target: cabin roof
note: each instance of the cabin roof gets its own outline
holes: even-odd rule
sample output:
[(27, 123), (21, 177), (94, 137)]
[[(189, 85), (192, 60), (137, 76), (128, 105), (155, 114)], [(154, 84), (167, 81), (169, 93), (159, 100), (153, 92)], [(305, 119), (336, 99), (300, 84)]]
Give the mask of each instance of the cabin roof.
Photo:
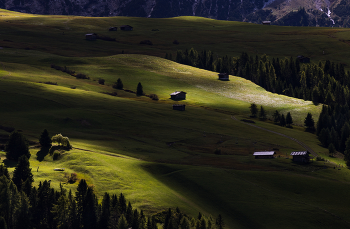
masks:
[(271, 156), (275, 154), (275, 151), (265, 151), (261, 152), (254, 152), (254, 154), (252, 155), (257, 156)]
[(171, 95), (177, 95), (182, 93), (186, 94), (186, 92), (180, 91), (176, 91), (170, 94)]
[(291, 154), (289, 155), (294, 156), (298, 156), (298, 155), (302, 156), (310, 154), (308, 151), (300, 151), (296, 152), (291, 152)]

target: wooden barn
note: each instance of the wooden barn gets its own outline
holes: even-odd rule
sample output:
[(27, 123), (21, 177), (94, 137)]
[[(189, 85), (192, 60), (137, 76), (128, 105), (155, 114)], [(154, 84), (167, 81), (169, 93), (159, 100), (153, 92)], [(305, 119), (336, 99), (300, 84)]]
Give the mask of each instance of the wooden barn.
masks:
[(263, 21), (262, 24), (265, 25), (271, 25), (271, 21)]
[(181, 104), (173, 104), (173, 110), (185, 111), (185, 106), (187, 105)]
[(304, 163), (308, 163), (310, 160), (310, 153), (307, 151), (300, 151), (298, 152), (293, 152), (292, 151), (291, 156), (293, 156), (293, 159), (291, 159), (295, 162)]
[(255, 156), (255, 159), (270, 159), (274, 158), (275, 152), (276, 151), (263, 151), (261, 152), (254, 152), (253, 156)]
[(310, 63), (310, 58), (308, 57), (306, 57), (302, 55), (298, 56), (297, 59), (298, 59), (300, 63)]
[(119, 29), (116, 27), (111, 27), (110, 26), (109, 31), (117, 31)]
[(97, 39), (97, 34), (95, 33), (88, 33), (90, 34), (85, 34), (85, 39), (88, 40), (92, 41)]
[(129, 25), (124, 25), (120, 27), (121, 30), (126, 31), (132, 31), (133, 29), (133, 27)]
[(229, 74), (225, 73), (220, 73), (219, 75), (218, 73), (219, 80), (226, 81), (230, 80), (229, 79)]
[(176, 100), (185, 100), (186, 98), (186, 94), (188, 93), (181, 91), (176, 91), (170, 94), (171, 98), (171, 99)]

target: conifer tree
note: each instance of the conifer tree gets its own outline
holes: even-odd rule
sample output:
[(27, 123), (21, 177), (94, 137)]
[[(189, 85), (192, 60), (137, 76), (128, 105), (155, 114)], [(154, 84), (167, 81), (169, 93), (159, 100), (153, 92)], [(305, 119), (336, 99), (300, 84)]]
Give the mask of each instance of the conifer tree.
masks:
[(262, 105), (259, 112), (259, 117), (261, 120), (265, 120), (266, 118), (266, 113), (264, 108), (263, 107)]
[(137, 89), (136, 93), (138, 96), (142, 96), (144, 94), (143, 89), (143, 88), (140, 82), (139, 82), (137, 86)]
[(288, 112), (286, 118), (286, 125), (289, 127), (291, 127), (291, 124), (293, 124), (292, 116), (291, 116), (290, 112)]
[(103, 197), (103, 199), (101, 205), (101, 215), (99, 221), (99, 228), (102, 229), (107, 229), (109, 228), (110, 212), (111, 207), (110, 204), (110, 197), (108, 193), (106, 192)]
[(281, 116), (280, 122), (280, 126), (285, 127), (286, 125), (286, 121), (283, 113)]
[(30, 158), (31, 155), (30, 154), (28, 145), (25, 137), (20, 133), (16, 131), (15, 131), (11, 133), (9, 137), (9, 140), (5, 147), (6, 154), (6, 158), (10, 160), (16, 160), (23, 155), (24, 155), (28, 158)]
[(336, 151), (335, 147), (331, 142), (328, 147), (329, 153), (329, 155), (333, 157)]
[(221, 215), (222, 214), (219, 214), (216, 220), (216, 224), (218, 229), (223, 229), (225, 226), (224, 220), (223, 219)]
[(113, 86), (113, 88), (121, 90), (123, 89), (123, 84), (121, 79), (119, 77), (117, 81)]
[(258, 109), (256, 104), (254, 103), (252, 103), (250, 107), (249, 107), (251, 112), (251, 116), (253, 117), (257, 117), (256, 116), (258, 113)]
[(116, 228), (121, 229), (128, 229), (128, 224), (126, 219), (123, 213), (119, 219), (118, 223), (118, 227)]
[(31, 171), (30, 164), (28, 158), (24, 155), (20, 157), (17, 165), (13, 173), (13, 177), (12, 180), (17, 187), (17, 188), (20, 192), (22, 190), (22, 186), (24, 182), (29, 182), (30, 186), (34, 182), (33, 175)]
[(274, 123), (279, 123), (281, 118), (281, 116), (279, 112), (277, 111), (279, 110), (276, 110), (273, 115), (274, 121)]
[(46, 148), (50, 148), (52, 144), (51, 137), (50, 139), (49, 134), (47, 130), (48, 129), (44, 129), (44, 130), (41, 135), (39, 141), (39, 142), (41, 146), (41, 147)]
[(312, 114), (309, 112), (306, 117), (304, 121), (304, 126), (306, 127), (306, 131), (313, 132), (315, 130), (314, 121), (312, 117)]
[(10, 177), (10, 176), (7, 168), (4, 164), (0, 164), (0, 177), (3, 176), (5, 176), (9, 181)]

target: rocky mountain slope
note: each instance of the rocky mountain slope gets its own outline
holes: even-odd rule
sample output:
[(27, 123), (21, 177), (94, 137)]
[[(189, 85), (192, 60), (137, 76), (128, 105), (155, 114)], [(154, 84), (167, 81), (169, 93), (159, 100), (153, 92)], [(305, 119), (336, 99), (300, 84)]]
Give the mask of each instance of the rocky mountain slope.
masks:
[[(125, 16), (148, 17), (158, 18), (182, 16), (199, 16), (224, 20), (233, 20), (260, 23), (265, 20), (270, 20), (273, 24), (286, 25), (313, 26), (342, 26), (346, 27), (350, 24), (349, 19), (350, 0), (0, 0), (0, 8), (16, 11), (29, 13), (40, 14), (95, 16)], [(305, 8), (305, 12), (300, 9)]]

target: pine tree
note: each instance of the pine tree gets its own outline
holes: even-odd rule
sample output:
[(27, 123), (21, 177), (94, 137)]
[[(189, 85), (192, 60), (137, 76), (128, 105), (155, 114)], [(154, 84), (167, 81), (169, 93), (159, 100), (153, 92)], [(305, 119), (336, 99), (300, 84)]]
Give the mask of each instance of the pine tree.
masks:
[(286, 125), (286, 121), (283, 113), (281, 116), (280, 122), (280, 126), (285, 127)]
[(99, 221), (99, 228), (101, 229), (105, 229), (109, 228), (109, 222), (111, 213), (110, 212), (111, 207), (110, 204), (110, 197), (108, 193), (106, 192), (103, 197), (103, 198), (101, 206), (101, 215)]
[(331, 142), (328, 147), (329, 153), (329, 155), (333, 157), (336, 151), (335, 147)]
[(121, 79), (119, 77), (117, 81), (113, 86), (113, 88), (121, 90), (123, 89), (123, 84)]
[(262, 105), (259, 112), (259, 118), (262, 120), (266, 120), (266, 113), (264, 108), (263, 107)]
[(223, 219), (221, 215), (222, 214), (219, 214), (216, 220), (216, 224), (218, 229), (223, 229), (225, 226), (224, 220)]
[(7, 168), (4, 164), (0, 164), (0, 177), (4, 175), (7, 179), (10, 179), (10, 176)]
[(121, 229), (128, 229), (128, 224), (126, 219), (123, 213), (119, 219), (118, 223), (118, 227), (116, 228)]
[(345, 145), (346, 145), (344, 153), (344, 159), (348, 168), (350, 168), (350, 138), (348, 138)]
[(42, 147), (46, 148), (50, 148), (52, 144), (51, 137), (50, 139), (49, 134), (47, 130), (45, 128), (41, 135), (39, 141), (39, 142), (41, 146)]
[(13, 177), (12, 179), (18, 190), (21, 191), (23, 183), (27, 181), (28, 183), (29, 181), (30, 185), (34, 182), (33, 175), (31, 171), (30, 164), (28, 158), (24, 155), (20, 157), (17, 165), (13, 173)]
[(127, 208), (125, 196), (121, 193), (119, 197), (119, 203), (120, 213), (125, 215), (126, 214), (126, 210)]
[(28, 145), (25, 137), (20, 133), (16, 131), (14, 132), (12, 132), (9, 137), (9, 140), (5, 147), (6, 154), (6, 158), (10, 160), (16, 160), (23, 155), (24, 155), (28, 158), (30, 158), (31, 155), (30, 154)]
[(143, 88), (140, 82), (139, 82), (137, 86), (137, 90), (136, 94), (139, 96), (140, 96), (144, 95)]
[(290, 112), (288, 112), (286, 118), (286, 125), (289, 127), (291, 127), (291, 124), (293, 124), (292, 116), (291, 116)]
[(306, 131), (313, 132), (315, 130), (314, 121), (312, 117), (312, 114), (310, 113), (308, 113), (304, 121), (304, 126), (306, 127)]
[(251, 113), (251, 117), (256, 117), (257, 113), (258, 113), (258, 109), (256, 104), (254, 103), (252, 103), (250, 107), (249, 106)]
[(281, 117), (280, 113), (276, 110), (274, 114), (273, 113), (274, 123), (279, 123), (281, 118)]

